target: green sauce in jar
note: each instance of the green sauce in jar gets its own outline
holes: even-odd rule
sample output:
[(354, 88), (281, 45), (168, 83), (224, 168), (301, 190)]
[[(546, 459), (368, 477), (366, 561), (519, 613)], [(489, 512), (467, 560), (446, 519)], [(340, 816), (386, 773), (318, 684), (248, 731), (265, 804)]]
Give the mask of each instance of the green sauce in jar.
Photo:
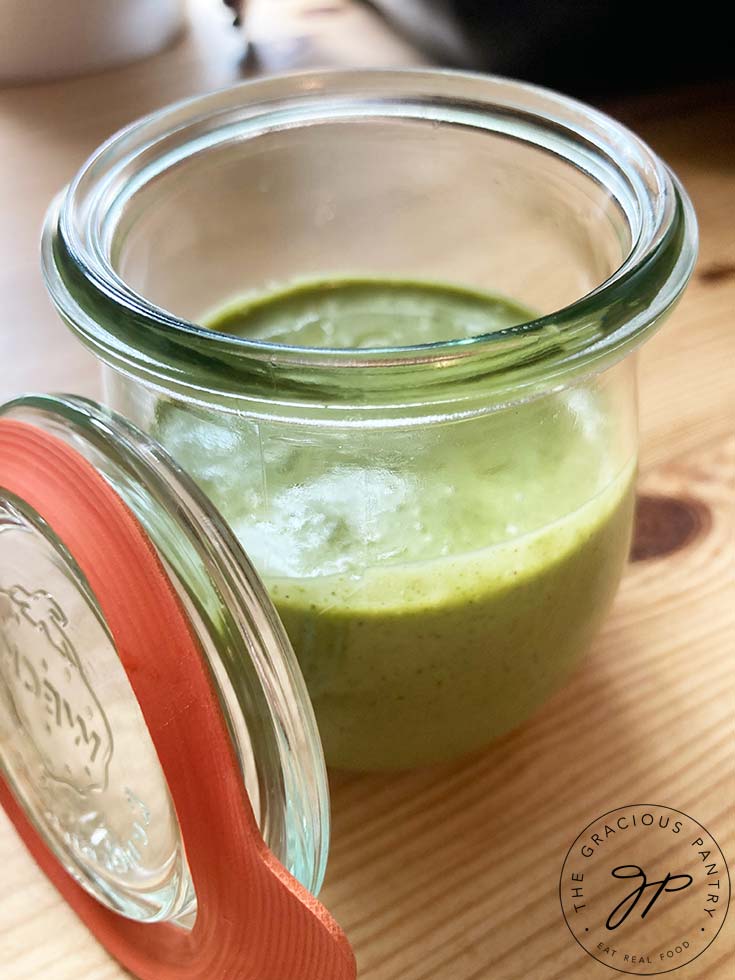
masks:
[[(286, 429), (162, 400), (157, 407), (154, 433), (219, 506), (267, 584), (305, 674), (329, 764), (348, 769), (402, 768), (448, 759), (479, 747), (525, 720), (562, 682), (594, 634), (612, 601), (627, 554), (632, 520), (634, 461), (615, 465), (609, 417), (590, 390), (573, 388), (475, 419), (410, 427), (384, 441), (379, 430), (317, 431)], [(231, 305), (206, 320), (210, 328), (279, 344), (304, 347), (376, 348), (420, 344), (492, 333), (531, 318), (527, 310), (505, 299), (432, 283), (340, 280), (310, 283)]]

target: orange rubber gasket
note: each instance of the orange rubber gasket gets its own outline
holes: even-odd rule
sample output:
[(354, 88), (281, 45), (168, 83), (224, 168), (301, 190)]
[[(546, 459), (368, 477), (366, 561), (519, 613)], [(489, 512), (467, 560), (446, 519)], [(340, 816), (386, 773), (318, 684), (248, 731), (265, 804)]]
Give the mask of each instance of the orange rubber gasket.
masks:
[(235, 754), (218, 702), (207, 663), (180, 601), (149, 538), (129, 508), (86, 459), (60, 439), (24, 422), (0, 419), (0, 485), (26, 502), (45, 520), (74, 557), (94, 593), (143, 714), (168, 783), (178, 819), (197, 896), (198, 912), (191, 932), (170, 923), (141, 923), (125, 918), (103, 906), (73, 880), (38, 833), (0, 776), (0, 801), (36, 861), (76, 913), (116, 959), (143, 980), (355, 980), (355, 959), (346, 937), (324, 907), (288, 873), (268, 849), (258, 829)]

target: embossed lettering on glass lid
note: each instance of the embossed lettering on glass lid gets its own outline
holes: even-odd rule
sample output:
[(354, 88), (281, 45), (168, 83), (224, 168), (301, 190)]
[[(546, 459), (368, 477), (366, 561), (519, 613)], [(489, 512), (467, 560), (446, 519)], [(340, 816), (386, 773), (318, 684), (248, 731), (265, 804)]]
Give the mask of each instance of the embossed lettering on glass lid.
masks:
[[(134, 426), (93, 402), (68, 396), (28, 395), (0, 406), (0, 721), (0, 777), (56, 857), (78, 883), (104, 905), (139, 923), (170, 922), (189, 929), (200, 914), (190, 863), (199, 867), (200, 881), (208, 881), (201, 853), (188, 855), (176, 809), (188, 776), (164, 770), (158, 755), (171, 711), (178, 744), (188, 726), (195, 741), (187, 693), (203, 665), (247, 796), (247, 810), (269, 852), (313, 896), (320, 890), (329, 847), (329, 797), (324, 760), (313, 711), (295, 657), (263, 586), (218, 512), (162, 449)], [(153, 694), (165, 681), (163, 663), (176, 664), (171, 696), (159, 712)], [(164, 624), (158, 637), (147, 644), (146, 617), (158, 618)], [(189, 812), (189, 843), (199, 849), (203, 842)], [(232, 812), (232, 836), (239, 837), (242, 816)], [(187, 770), (191, 742), (177, 756)], [(139, 571), (135, 556), (151, 557)], [(207, 835), (206, 812), (198, 826)], [(149, 592), (159, 597), (146, 605)]]
[(174, 917), (183, 922), (194, 907), (194, 897), (175, 813), (161, 767), (138, 705), (95, 602), (72, 559), (41, 518), (26, 504), (3, 492), (0, 501), (0, 768), (48, 844), (71, 874), (105, 904), (130, 917), (147, 922)]

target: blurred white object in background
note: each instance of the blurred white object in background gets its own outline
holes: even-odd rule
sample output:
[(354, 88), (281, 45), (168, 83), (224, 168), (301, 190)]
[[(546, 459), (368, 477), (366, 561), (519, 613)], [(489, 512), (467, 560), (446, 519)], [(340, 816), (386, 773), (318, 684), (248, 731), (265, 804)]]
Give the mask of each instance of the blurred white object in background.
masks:
[(184, 0), (0, 0), (0, 82), (18, 82), (59, 77), (95, 71), (153, 54), (168, 44), (183, 27), (185, 8)]

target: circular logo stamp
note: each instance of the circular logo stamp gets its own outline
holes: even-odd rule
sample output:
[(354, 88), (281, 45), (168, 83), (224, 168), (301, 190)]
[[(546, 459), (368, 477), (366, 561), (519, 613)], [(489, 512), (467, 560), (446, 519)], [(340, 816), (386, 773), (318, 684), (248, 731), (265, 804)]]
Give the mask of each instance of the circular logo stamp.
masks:
[(560, 900), (566, 924), (579, 945), (597, 961), (624, 974), (647, 976), (671, 972), (691, 962), (708, 948), (722, 928), (729, 906), (731, 886), (728, 868), (721, 850), (715, 839), (701, 824), (683, 812), (666, 806), (641, 804), (622, 807), (601, 815), (581, 832), (567, 853), (560, 876)]

